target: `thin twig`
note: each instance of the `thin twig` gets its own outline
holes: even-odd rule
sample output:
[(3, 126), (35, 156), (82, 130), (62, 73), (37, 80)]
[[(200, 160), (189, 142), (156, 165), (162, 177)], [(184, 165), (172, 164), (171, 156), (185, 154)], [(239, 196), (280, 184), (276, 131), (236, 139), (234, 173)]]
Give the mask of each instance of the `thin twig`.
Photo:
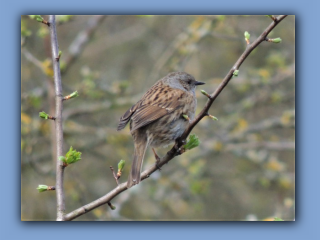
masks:
[[(202, 118), (206, 116), (209, 109), (214, 101), (232, 78), (233, 72), (239, 68), (243, 62), (249, 55), (260, 43), (264, 41), (267, 36), (276, 25), (284, 19), (287, 15), (282, 15), (276, 18), (277, 20), (271, 23), (259, 37), (252, 43), (248, 45), (244, 52), (239, 58), (234, 66), (231, 68), (226, 76), (208, 101), (203, 109), (193, 122), (191, 123), (182, 136), (176, 143), (170, 151), (168, 151), (166, 155), (155, 165), (141, 173), (141, 181), (147, 178), (160, 167), (167, 163), (171, 160), (176, 156), (180, 154), (180, 149), (191, 131), (194, 127)], [(126, 182), (119, 185), (108, 193), (100, 198), (65, 215), (64, 220), (72, 220), (98, 207), (111, 201), (115, 197), (127, 189), (127, 182)]]
[(56, 143), (57, 148), (56, 150), (57, 154), (56, 165), (56, 185), (57, 207), (57, 221), (63, 221), (63, 218), (65, 210), (64, 192), (63, 185), (63, 180), (64, 170), (63, 163), (58, 158), (59, 156), (63, 156), (63, 139), (62, 116), (62, 112), (63, 108), (62, 99), (63, 98), (62, 89), (60, 67), (59, 62), (55, 60), (58, 57), (59, 51), (57, 36), (56, 30), (55, 15), (50, 15), (49, 19), (50, 25), (50, 33), (52, 54), (53, 68), (54, 72), (55, 94), (55, 99), (56, 111), (55, 115), (56, 119), (55, 121)]
[(110, 168), (113, 174), (114, 179), (115, 179), (118, 186), (119, 186), (119, 183), (117, 175), (114, 170), (112, 166), (110, 166)]

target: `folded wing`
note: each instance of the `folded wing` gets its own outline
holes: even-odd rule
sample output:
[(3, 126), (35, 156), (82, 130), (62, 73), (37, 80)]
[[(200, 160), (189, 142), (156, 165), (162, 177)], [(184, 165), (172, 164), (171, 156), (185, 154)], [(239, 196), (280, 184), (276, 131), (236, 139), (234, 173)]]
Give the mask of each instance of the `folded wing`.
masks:
[(130, 120), (132, 120), (131, 131), (133, 131), (141, 127), (145, 126), (162, 117), (183, 106), (181, 100), (185, 97), (187, 97), (187, 93), (179, 89), (175, 89), (167, 87), (158, 87), (154, 86), (154, 88), (150, 89), (142, 98), (139, 102), (131, 107), (121, 118), (118, 126), (118, 130), (123, 129)]

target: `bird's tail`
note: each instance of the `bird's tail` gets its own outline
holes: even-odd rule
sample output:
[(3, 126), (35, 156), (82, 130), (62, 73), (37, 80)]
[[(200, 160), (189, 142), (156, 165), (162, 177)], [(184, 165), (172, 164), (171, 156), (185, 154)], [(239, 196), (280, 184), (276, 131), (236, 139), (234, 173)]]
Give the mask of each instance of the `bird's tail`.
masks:
[(135, 134), (134, 139), (135, 139), (134, 144), (134, 155), (132, 164), (131, 169), (127, 183), (127, 188), (130, 188), (135, 185), (139, 183), (141, 179), (140, 177), (141, 169), (145, 153), (148, 146), (148, 139), (145, 133), (141, 133), (138, 131), (135, 132), (138, 134)]

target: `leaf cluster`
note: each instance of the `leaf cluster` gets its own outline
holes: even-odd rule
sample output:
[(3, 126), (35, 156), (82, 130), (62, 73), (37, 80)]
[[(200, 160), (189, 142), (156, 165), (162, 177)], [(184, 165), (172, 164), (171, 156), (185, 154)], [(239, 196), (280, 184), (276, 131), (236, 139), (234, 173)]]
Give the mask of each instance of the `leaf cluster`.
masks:
[(76, 162), (80, 160), (81, 160), (81, 155), (82, 153), (77, 151), (72, 148), (72, 145), (69, 150), (66, 154), (65, 156), (60, 156), (59, 159), (60, 160), (64, 162), (64, 163), (68, 165)]
[(194, 134), (191, 134), (189, 137), (188, 141), (187, 142), (184, 146), (185, 150), (190, 150), (200, 145), (200, 141), (198, 137)]

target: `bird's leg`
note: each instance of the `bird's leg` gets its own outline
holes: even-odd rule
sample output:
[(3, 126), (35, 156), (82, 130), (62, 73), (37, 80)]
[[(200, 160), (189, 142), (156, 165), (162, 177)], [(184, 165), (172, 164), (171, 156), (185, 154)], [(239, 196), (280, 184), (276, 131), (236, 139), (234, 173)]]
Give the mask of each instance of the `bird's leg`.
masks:
[(158, 165), (160, 161), (160, 157), (159, 157), (153, 147), (152, 150), (156, 159), (156, 166), (158, 170), (161, 170), (159, 166)]

